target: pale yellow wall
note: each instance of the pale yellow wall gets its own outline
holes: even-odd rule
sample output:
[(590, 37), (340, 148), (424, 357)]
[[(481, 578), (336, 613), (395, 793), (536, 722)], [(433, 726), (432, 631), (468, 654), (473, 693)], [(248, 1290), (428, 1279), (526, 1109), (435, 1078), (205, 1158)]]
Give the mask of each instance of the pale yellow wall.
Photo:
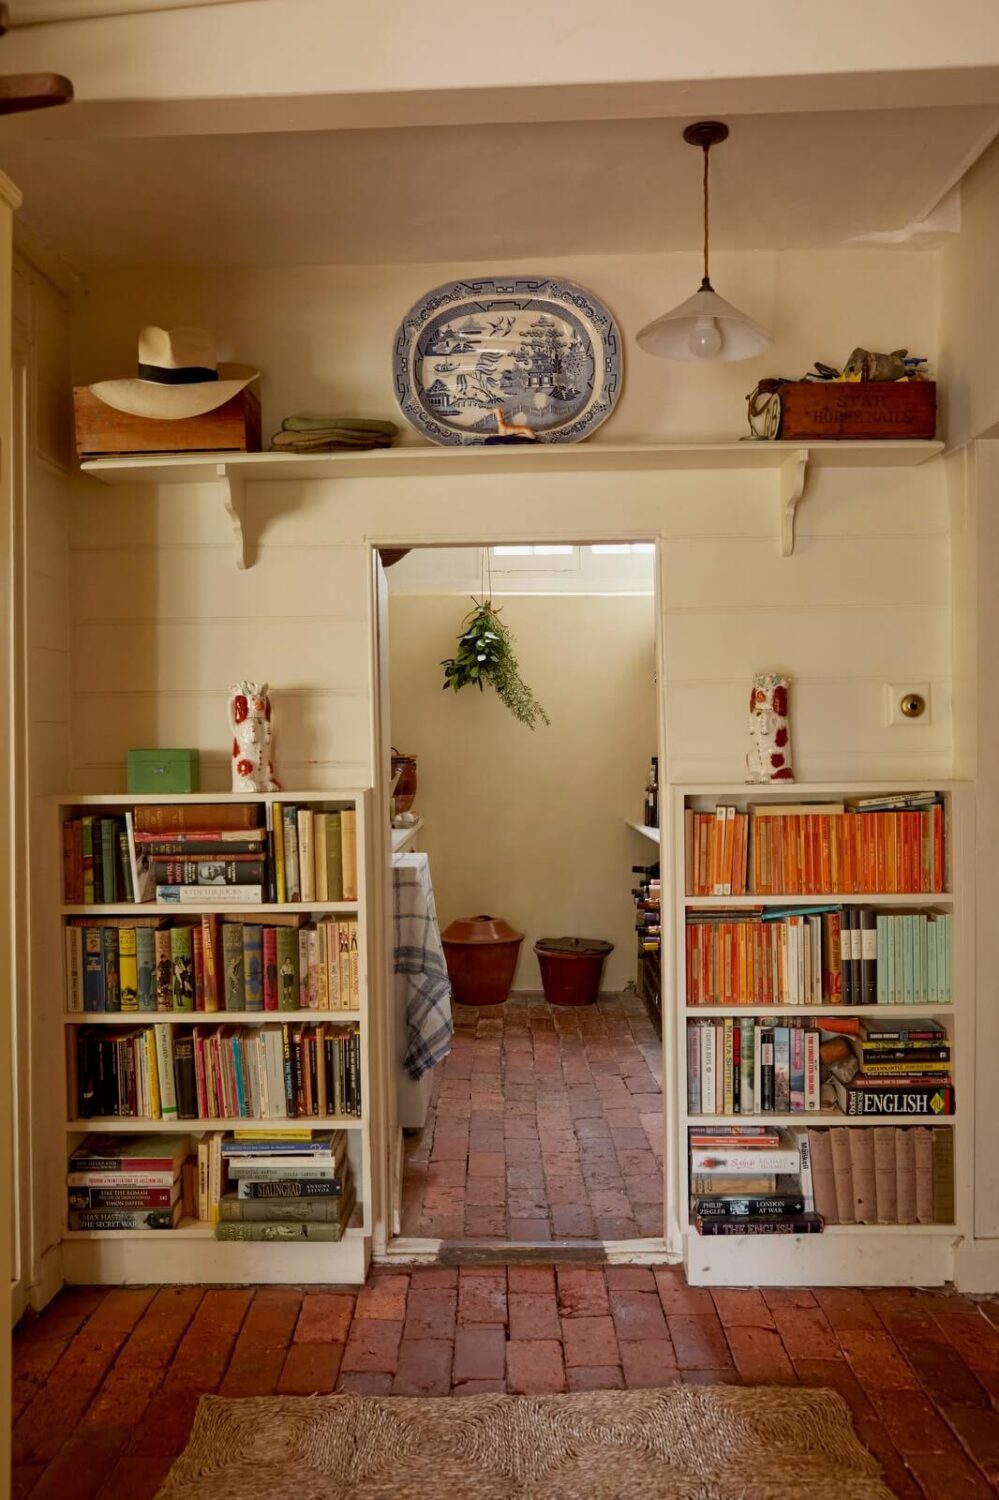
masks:
[(453, 595), (400, 596), (390, 600), (392, 741), (401, 751), (418, 754), (418, 811), (427, 819), (420, 843), (430, 856), (440, 922), (484, 912), (502, 916), (526, 936), (514, 984), (520, 989), (539, 989), (540, 977), (532, 943), (540, 936), (602, 936), (616, 945), (604, 971), (604, 987), (617, 990), (636, 975), (631, 865), (653, 860), (655, 848), (624, 825), (627, 818), (641, 819), (643, 783), (651, 755), (657, 753), (654, 613), (653, 598), (505, 597), (501, 617), (513, 630), (522, 673), (549, 715), (552, 725), (531, 731), (516, 721), (491, 690), (442, 693), (440, 660), (451, 654), (468, 601)]
[(995, 142), (961, 182), (961, 233), (941, 254), (940, 343), (940, 371), (949, 442), (955, 444), (984, 435), (999, 426), (999, 361), (996, 354), (999, 329), (999, 279), (996, 275), (996, 260), (999, 243), (999, 142)]

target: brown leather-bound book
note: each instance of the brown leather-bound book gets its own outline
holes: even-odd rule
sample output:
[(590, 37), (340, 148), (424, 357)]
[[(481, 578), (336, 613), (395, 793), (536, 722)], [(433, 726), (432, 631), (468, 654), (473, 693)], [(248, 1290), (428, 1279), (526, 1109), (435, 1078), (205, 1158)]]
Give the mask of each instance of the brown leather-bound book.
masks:
[(836, 1202), (839, 1224), (853, 1224), (857, 1222), (854, 1204), (853, 1183), (849, 1136), (854, 1133), (851, 1127), (834, 1128), (830, 1131)]
[(954, 1140), (952, 1128), (942, 1127), (932, 1130), (932, 1174), (933, 1196), (933, 1222), (943, 1224), (955, 1223), (954, 1154)]
[(912, 1128), (897, 1127), (895, 1147), (897, 1224), (904, 1225), (916, 1223), (915, 1146)]
[(839, 1224), (839, 1217), (832, 1154), (831, 1131), (824, 1129), (808, 1128), (807, 1137), (811, 1161), (815, 1209), (822, 1217), (827, 1225)]
[(251, 829), (261, 825), (263, 805), (233, 802), (217, 804), (191, 803), (140, 805), (135, 808), (135, 829), (140, 832), (166, 833), (211, 830), (229, 831)]
[(915, 1158), (916, 1220), (921, 1224), (929, 1224), (934, 1222), (933, 1209), (933, 1178), (932, 1133), (928, 1127), (920, 1126), (912, 1129)]
[(873, 1131), (865, 1129), (848, 1129), (855, 1218), (858, 1224), (872, 1224), (878, 1222), (878, 1211), (874, 1157)]
[(894, 1224), (898, 1222), (897, 1177), (896, 1170), (896, 1142), (900, 1131), (895, 1127), (876, 1127), (872, 1129), (877, 1207), (877, 1223), (882, 1224)]

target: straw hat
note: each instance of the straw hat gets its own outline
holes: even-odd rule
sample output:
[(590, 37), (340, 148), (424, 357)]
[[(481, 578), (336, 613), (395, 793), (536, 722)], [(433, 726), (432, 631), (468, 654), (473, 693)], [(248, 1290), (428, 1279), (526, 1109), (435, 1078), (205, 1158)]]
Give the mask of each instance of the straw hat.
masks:
[(151, 325), (140, 332), (138, 346), (138, 377), (100, 382), (89, 387), (93, 394), (116, 410), (145, 418), (179, 419), (197, 416), (221, 407), (258, 376), (259, 372), (248, 365), (217, 363), (213, 335), (205, 330), (194, 328), (164, 329)]

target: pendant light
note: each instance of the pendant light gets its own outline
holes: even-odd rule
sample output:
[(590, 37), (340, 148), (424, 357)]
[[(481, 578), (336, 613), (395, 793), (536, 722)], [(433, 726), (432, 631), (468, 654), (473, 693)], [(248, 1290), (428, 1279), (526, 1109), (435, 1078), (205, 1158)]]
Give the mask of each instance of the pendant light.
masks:
[(709, 280), (708, 181), (710, 148), (724, 141), (729, 135), (728, 126), (715, 120), (688, 125), (683, 132), (684, 141), (703, 149), (704, 273), (699, 290), (680, 305), (643, 327), (637, 335), (637, 342), (645, 351), (662, 358), (680, 361), (734, 361), (759, 355), (772, 341), (772, 335), (717, 294)]

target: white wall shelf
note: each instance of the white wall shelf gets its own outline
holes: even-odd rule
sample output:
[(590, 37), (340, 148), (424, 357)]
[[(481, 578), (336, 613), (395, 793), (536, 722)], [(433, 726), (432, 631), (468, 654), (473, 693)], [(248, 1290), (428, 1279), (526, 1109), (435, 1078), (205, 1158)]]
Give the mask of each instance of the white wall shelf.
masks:
[(237, 568), (253, 565), (245, 535), (245, 486), (250, 482), (507, 474), (513, 475), (687, 470), (766, 470), (774, 473), (777, 541), (781, 556), (793, 553), (795, 513), (804, 493), (809, 467), (904, 467), (917, 465), (943, 452), (942, 442), (914, 440), (827, 440), (808, 443), (746, 440), (718, 443), (626, 444), (595, 443), (457, 447), (413, 445), (364, 452), (293, 455), (278, 453), (153, 455), (103, 458), (83, 463), (82, 471), (108, 484), (211, 483), (233, 527)]
[(421, 817), (414, 824), (403, 827), (392, 827), (391, 832), (392, 853), (401, 852), (409, 847), (417, 837), (424, 826), (424, 821)]
[(626, 820), (629, 827), (658, 846), (660, 843), (660, 831), (658, 827), (653, 827), (649, 825), (645, 825), (633, 820)]

